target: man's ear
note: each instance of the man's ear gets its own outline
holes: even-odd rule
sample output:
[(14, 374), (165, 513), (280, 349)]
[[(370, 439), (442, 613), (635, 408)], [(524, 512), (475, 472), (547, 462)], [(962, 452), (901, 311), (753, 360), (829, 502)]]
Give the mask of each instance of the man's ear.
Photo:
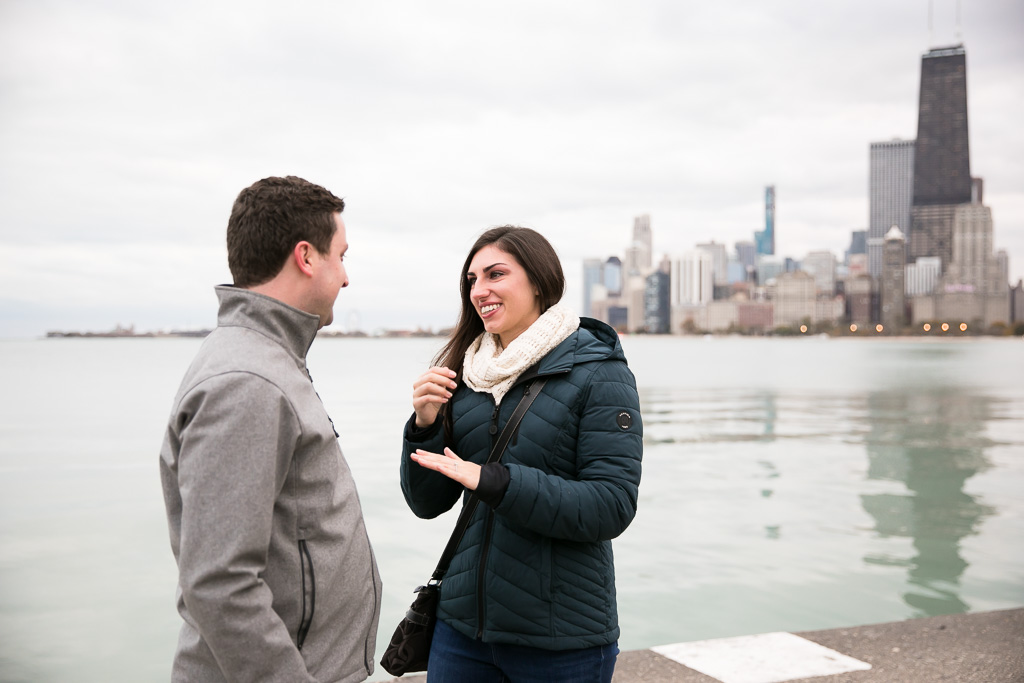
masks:
[(313, 247), (308, 241), (300, 241), (294, 246), (292, 257), (296, 266), (304, 275), (311, 276), (313, 275), (312, 255)]

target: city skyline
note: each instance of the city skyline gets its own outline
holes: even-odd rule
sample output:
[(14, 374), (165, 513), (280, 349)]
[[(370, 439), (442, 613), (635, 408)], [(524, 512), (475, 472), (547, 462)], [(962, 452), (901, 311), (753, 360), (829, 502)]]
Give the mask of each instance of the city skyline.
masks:
[[(50, 329), (108, 330), (121, 323), (145, 330), (211, 326), (215, 312), (214, 285), (228, 280), (222, 237), (230, 204), (239, 189), (266, 175), (296, 173), (347, 197), (352, 286), (338, 298), (334, 328), (447, 327), (456, 317), (458, 269), (474, 237), (489, 226), (513, 222), (538, 229), (554, 243), (566, 268), (567, 303), (580, 308), (583, 258), (621, 251), (633, 217), (648, 213), (658, 234), (653, 261), (711, 239), (731, 245), (764, 228), (764, 186), (777, 187), (775, 253), (800, 258), (819, 249), (842, 255), (854, 230), (868, 230), (869, 142), (915, 137), (920, 56), (930, 47), (957, 43), (951, 7), (936, 2), (934, 39), (927, 41), (925, 9), (884, 4), (787, 2), (767, 8), (751, 1), (724, 8), (678, 6), (668, 2), (594, 6), (585, 13), (539, 3), (496, 8), (400, 3), (397, 9), (251, 3), (205, 11), (200, 3), (145, 8), (117, 0), (105, 2), (5, 3), (0, 12), (0, 77), (4, 78), (0, 202), (0, 337), (40, 336)], [(1009, 251), (1011, 280), (1024, 276), (1024, 133), (1013, 123), (1024, 102), (1024, 49), (1015, 35), (1024, 18), (1019, 2), (964, 7), (962, 26), (967, 58), (972, 174), (985, 179), (985, 203), (992, 208), (996, 248)]]
[[(841, 268), (833, 251), (811, 251), (801, 259), (774, 253), (775, 186), (765, 188), (765, 229), (754, 233), (756, 262), (750, 263), (749, 242), (737, 242), (732, 253), (720, 242), (700, 243), (676, 258), (665, 255), (660, 272), (628, 255), (621, 287), (608, 285), (608, 267), (591, 258), (584, 263), (584, 312), (624, 331), (653, 333), (714, 331), (766, 333), (776, 329), (810, 331), (875, 324), (874, 331), (901, 334), (913, 328), (927, 332), (934, 322), (957, 320), (960, 327), (1002, 332), (1021, 329), (1020, 280), (1010, 293), (1008, 252), (995, 249), (991, 206), (984, 205), (984, 179), (970, 175), (966, 51), (962, 45), (932, 49), (921, 58), (917, 138), (870, 144), (869, 231), (854, 231)], [(635, 219), (646, 227), (646, 252), (651, 252), (650, 216)], [(763, 309), (758, 317), (749, 315), (756, 308)]]

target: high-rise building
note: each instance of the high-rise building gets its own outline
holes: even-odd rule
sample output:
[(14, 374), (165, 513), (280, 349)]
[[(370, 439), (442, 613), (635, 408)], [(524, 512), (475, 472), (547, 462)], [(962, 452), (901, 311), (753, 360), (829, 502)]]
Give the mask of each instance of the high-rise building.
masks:
[(829, 251), (812, 251), (802, 260), (801, 269), (813, 276), (818, 294), (830, 297), (834, 295), (836, 283), (836, 257)]
[(943, 319), (958, 320), (987, 327), (1010, 319), (1008, 287), (1004, 267), (993, 252), (993, 227), (991, 210), (983, 204), (983, 181), (970, 175), (967, 98), (966, 55), (962, 44), (952, 47), (934, 49), (922, 57), (919, 113), (914, 165), (914, 190), (910, 232), (908, 236), (908, 260), (930, 257), (941, 259), (942, 274), (932, 296), (917, 296), (913, 300), (913, 322)]
[(971, 203), (972, 186), (969, 157), (966, 64), (966, 55), (963, 45), (934, 49), (922, 57), (919, 107), (918, 130), (914, 158), (914, 189), (913, 202), (914, 206)]
[(980, 204), (965, 204), (957, 207), (953, 232), (953, 260), (938, 286), (937, 309), (938, 313), (973, 321), (980, 321), (987, 327), (997, 322), (1006, 323), (1010, 320), (1008, 285), (1008, 259), (1003, 252), (993, 253), (993, 222), (990, 208)]
[(860, 274), (868, 273), (868, 231), (866, 230), (851, 231), (851, 242), (850, 246), (846, 252), (844, 260), (845, 269), (841, 268), (837, 269), (837, 279), (842, 280), (848, 277), (853, 277)]
[(595, 291), (594, 289), (595, 285), (604, 286), (604, 260), (596, 259), (585, 259), (583, 265), (583, 315), (590, 317), (594, 316), (592, 304)]
[(910, 298), (932, 294), (938, 281), (941, 270), (941, 260), (936, 257), (922, 257), (917, 259), (915, 263), (905, 265), (905, 295)]
[(847, 274), (854, 276), (862, 274), (868, 274), (867, 253), (863, 254), (851, 254), (849, 257), (849, 263), (847, 267)]
[(772, 279), (785, 272), (793, 272), (786, 269), (786, 259), (769, 255), (758, 255), (756, 264), (757, 282), (758, 286), (765, 286)]
[(1009, 263), (1009, 253), (1005, 250), (1000, 250), (995, 254), (996, 264), (996, 270), (998, 274), (996, 278), (996, 284), (1009, 285), (1010, 270)]
[(914, 182), (914, 163), (916, 140), (895, 140), (870, 144), (869, 197), (869, 226), (867, 244), (869, 274), (876, 278), (880, 277), (884, 236), (893, 225), (898, 225), (903, 232), (910, 231)]
[(645, 276), (635, 272), (625, 278), (623, 291), (620, 297), (620, 303), (627, 308), (627, 322), (626, 331), (631, 332), (643, 331), (645, 327), (645, 303), (646, 281)]
[(775, 255), (775, 187), (772, 185), (766, 187), (765, 194), (765, 230), (755, 232), (756, 253), (760, 255)]
[(1010, 302), (1010, 323), (1016, 323), (1024, 321), (1024, 280), (1019, 280), (1015, 287), (1010, 288), (1009, 298)]
[(696, 249), (704, 251), (710, 254), (712, 258), (713, 282), (714, 286), (724, 286), (728, 284), (728, 253), (724, 244), (718, 243), (712, 241), (708, 243), (701, 243), (696, 245)]
[(633, 237), (634, 241), (643, 243), (646, 247), (649, 253), (652, 247), (652, 241), (651, 220), (649, 214), (644, 214), (634, 218), (634, 224)]
[(656, 270), (647, 277), (644, 298), (644, 328), (649, 333), (665, 334), (670, 331), (671, 314), (670, 297), (670, 274), (661, 270)]
[(993, 226), (991, 209), (981, 204), (968, 204), (959, 207), (954, 218), (953, 243), (954, 259), (947, 271), (950, 278), (974, 292), (985, 293), (994, 290), (996, 284), (1003, 285), (1007, 282), (998, 283), (999, 275), (998, 260), (993, 257)]
[(646, 214), (635, 217), (632, 242), (626, 251), (626, 257), (624, 268), (626, 275), (640, 274), (645, 275), (652, 267), (652, 237), (650, 216)]
[(756, 246), (753, 242), (747, 241), (739, 241), (735, 243), (736, 256), (737, 260), (746, 268), (753, 268), (756, 263)]
[(971, 203), (973, 186), (970, 173), (967, 104), (966, 54), (962, 45), (933, 49), (922, 57), (919, 105), (918, 131), (914, 151), (914, 182), (911, 223), (908, 239), (908, 258), (912, 260), (921, 257), (940, 257), (944, 271), (948, 268), (953, 256), (953, 226), (957, 205)]
[(900, 332), (906, 324), (905, 302), (906, 240), (901, 230), (894, 225), (885, 236), (881, 280), (881, 309), (880, 320), (884, 328), (890, 332)]
[(628, 308), (620, 305), (608, 306), (606, 321), (610, 326), (619, 331), (627, 331), (628, 317)]
[(993, 222), (990, 208), (980, 204), (961, 204), (954, 207), (952, 242), (952, 261), (935, 286), (933, 295), (914, 298), (914, 322), (943, 319), (956, 320), (988, 327), (997, 323), (1007, 323), (1011, 318), (1008, 279), (1008, 259), (1003, 252), (993, 253)]
[(616, 297), (621, 294), (623, 287), (623, 274), (622, 261), (616, 256), (611, 256), (606, 261), (604, 267), (604, 284), (607, 290), (609, 297)]
[(851, 232), (851, 242), (846, 254), (846, 265), (849, 265), (849, 256), (854, 255), (867, 254), (867, 231), (863, 230), (856, 230)]
[(953, 225), (957, 208), (956, 204), (934, 205), (913, 206), (912, 211), (911, 229), (908, 238), (908, 259), (913, 260), (922, 257), (936, 257), (940, 259), (943, 271), (947, 268), (952, 259), (952, 237)]
[(713, 265), (711, 256), (706, 251), (698, 250), (693, 250), (686, 253), (677, 261), (673, 265), (672, 289), (673, 289), (671, 301), (673, 305), (705, 305), (713, 299)]
[(864, 272), (845, 281), (846, 313), (849, 322), (858, 325), (868, 325), (872, 318), (873, 279)]
[(781, 273), (769, 287), (769, 295), (772, 300), (774, 324), (778, 326), (797, 326), (803, 323), (814, 322), (815, 316), (816, 288), (814, 278), (808, 273), (801, 271)]
[(748, 277), (747, 267), (735, 257), (730, 257), (727, 266), (727, 281), (730, 286), (737, 283), (743, 283), (747, 281)]

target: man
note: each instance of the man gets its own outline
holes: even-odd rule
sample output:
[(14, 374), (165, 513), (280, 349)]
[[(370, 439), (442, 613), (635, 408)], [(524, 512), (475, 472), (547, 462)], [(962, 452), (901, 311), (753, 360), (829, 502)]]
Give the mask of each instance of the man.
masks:
[(314, 390), (304, 359), (318, 329), (332, 321), (335, 298), (348, 281), (343, 261), (348, 246), (341, 214), (345, 203), (325, 189), (296, 177), (263, 179), (241, 192), (234, 204), (227, 228), (228, 261), (235, 285), (215, 288), (220, 302), (217, 327), (205, 341), (184, 378), (174, 402), (159, 462), (173, 552), (179, 567), (178, 610), (184, 620), (173, 665), (172, 681), (319, 681), (325, 683), (363, 681), (372, 671), (381, 592), (381, 584), (351, 473), (339, 447), (332, 422)]

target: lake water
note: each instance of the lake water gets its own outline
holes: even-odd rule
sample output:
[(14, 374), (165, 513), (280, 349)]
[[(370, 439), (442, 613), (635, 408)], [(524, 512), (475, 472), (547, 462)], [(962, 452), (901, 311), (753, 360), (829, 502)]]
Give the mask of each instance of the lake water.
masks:
[[(782, 630), (808, 630), (1024, 606), (1024, 343), (1019, 338), (946, 341), (628, 337), (622, 341), (639, 385), (645, 424), (644, 470), (637, 519), (615, 545), (623, 650), (681, 641)], [(0, 342), (0, 681), (166, 681), (180, 623), (173, 604), (176, 572), (168, 541), (156, 464), (163, 428), (177, 384), (201, 341), (191, 339), (69, 339)], [(397, 463), (412, 384), (442, 342), (436, 339), (320, 339), (314, 344), (308, 363), (356, 478), (386, 588), (378, 643), (383, 646), (413, 596), (410, 590), (430, 574), (456, 517), (419, 521), (406, 508), (398, 486)]]

